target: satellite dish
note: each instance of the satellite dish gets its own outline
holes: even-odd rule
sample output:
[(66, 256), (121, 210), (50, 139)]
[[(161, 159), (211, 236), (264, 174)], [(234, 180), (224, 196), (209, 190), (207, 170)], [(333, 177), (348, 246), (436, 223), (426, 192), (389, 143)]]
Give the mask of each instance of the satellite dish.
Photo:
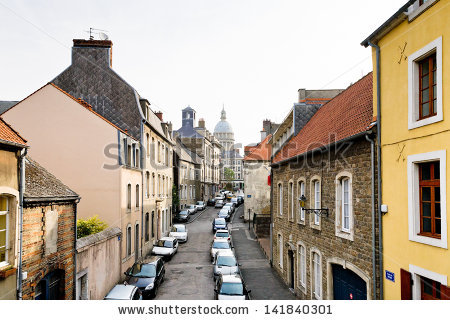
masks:
[(99, 32), (99, 38), (102, 40), (108, 40), (109, 38), (107, 34), (102, 32)]

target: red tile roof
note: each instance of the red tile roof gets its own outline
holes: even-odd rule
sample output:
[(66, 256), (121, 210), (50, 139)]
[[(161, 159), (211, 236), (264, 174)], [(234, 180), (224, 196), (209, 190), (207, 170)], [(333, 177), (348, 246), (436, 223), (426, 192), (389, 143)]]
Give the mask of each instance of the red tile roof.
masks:
[(322, 106), (298, 134), (287, 143), (283, 147), (274, 157), (273, 162), (274, 163), (289, 159), (315, 149), (326, 146), (365, 131), (371, 123), (373, 118), (373, 99), (372, 72), (371, 72), (330, 101)]
[(19, 145), (26, 146), (26, 140), (20, 136), (18, 132), (17, 132), (8, 124), (0, 117), (0, 142), (1, 144), (1, 140), (11, 143), (17, 144)]
[(264, 160), (267, 161), (271, 159), (271, 155), (272, 149), (271, 151), (271, 146), (268, 142), (270, 139), (272, 135), (268, 135), (265, 139), (256, 146), (252, 148), (251, 152), (246, 156), (244, 157), (244, 161), (260, 160)]

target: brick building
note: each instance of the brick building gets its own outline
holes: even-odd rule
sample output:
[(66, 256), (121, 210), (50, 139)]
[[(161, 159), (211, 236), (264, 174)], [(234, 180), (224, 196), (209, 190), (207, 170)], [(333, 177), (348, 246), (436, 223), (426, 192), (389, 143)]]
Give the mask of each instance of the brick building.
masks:
[(338, 95), (319, 109), (296, 135), (286, 141), (273, 158), (272, 198), (273, 230), (272, 235), (273, 265), (282, 278), (301, 299), (375, 299), (377, 295), (376, 273), (378, 260), (376, 234), (375, 208), (373, 182), (374, 162), (373, 143), (368, 140), (372, 138), (371, 123), (373, 119), (372, 110), (372, 74), (370, 73)]
[(23, 250), (22, 271), (27, 274), (22, 283), (23, 299), (50, 300), (70, 300), (75, 298), (75, 285), (74, 281), (76, 273), (75, 263), (76, 245), (76, 210), (79, 196), (31, 158), (25, 158), (25, 184), (23, 222)]

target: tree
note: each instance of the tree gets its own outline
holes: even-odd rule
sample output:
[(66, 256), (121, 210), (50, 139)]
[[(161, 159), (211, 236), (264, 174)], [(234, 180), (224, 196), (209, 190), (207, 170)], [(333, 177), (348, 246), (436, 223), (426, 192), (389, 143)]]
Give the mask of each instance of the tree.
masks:
[(230, 191), (232, 191), (232, 183), (231, 183), (234, 179), (235, 178), (235, 174), (233, 170), (229, 168), (224, 168), (224, 177), (227, 183), (226, 184), (226, 189)]
[(180, 201), (179, 198), (178, 190), (176, 185), (174, 184), (173, 183), (172, 192), (172, 202), (173, 208), (176, 208), (176, 210), (179, 210)]
[(94, 216), (85, 220), (81, 219), (77, 219), (77, 238), (80, 238), (85, 237), (92, 234), (95, 234), (104, 230), (109, 226), (103, 221), (98, 218), (98, 214)]

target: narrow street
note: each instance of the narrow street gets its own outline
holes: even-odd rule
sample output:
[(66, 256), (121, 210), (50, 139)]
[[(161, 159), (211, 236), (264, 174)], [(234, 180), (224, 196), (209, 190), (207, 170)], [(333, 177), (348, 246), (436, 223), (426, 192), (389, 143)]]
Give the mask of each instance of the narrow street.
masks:
[[(166, 271), (165, 281), (159, 289), (156, 300), (210, 300), (214, 298), (213, 268), (211, 264), (209, 254), (213, 235), (211, 229), (211, 222), (219, 210), (208, 206), (205, 211), (196, 214), (188, 225), (189, 237), (188, 243), (180, 244), (177, 253), (170, 262), (165, 263)], [(233, 243), (238, 261), (241, 265), (241, 272), (248, 289), (252, 290), (251, 299), (275, 299), (282, 300), (295, 298), (273, 270), (254, 237), (253, 232), (248, 231), (248, 226), (239, 218), (243, 213), (243, 204), (236, 209), (229, 227), (232, 233)]]

